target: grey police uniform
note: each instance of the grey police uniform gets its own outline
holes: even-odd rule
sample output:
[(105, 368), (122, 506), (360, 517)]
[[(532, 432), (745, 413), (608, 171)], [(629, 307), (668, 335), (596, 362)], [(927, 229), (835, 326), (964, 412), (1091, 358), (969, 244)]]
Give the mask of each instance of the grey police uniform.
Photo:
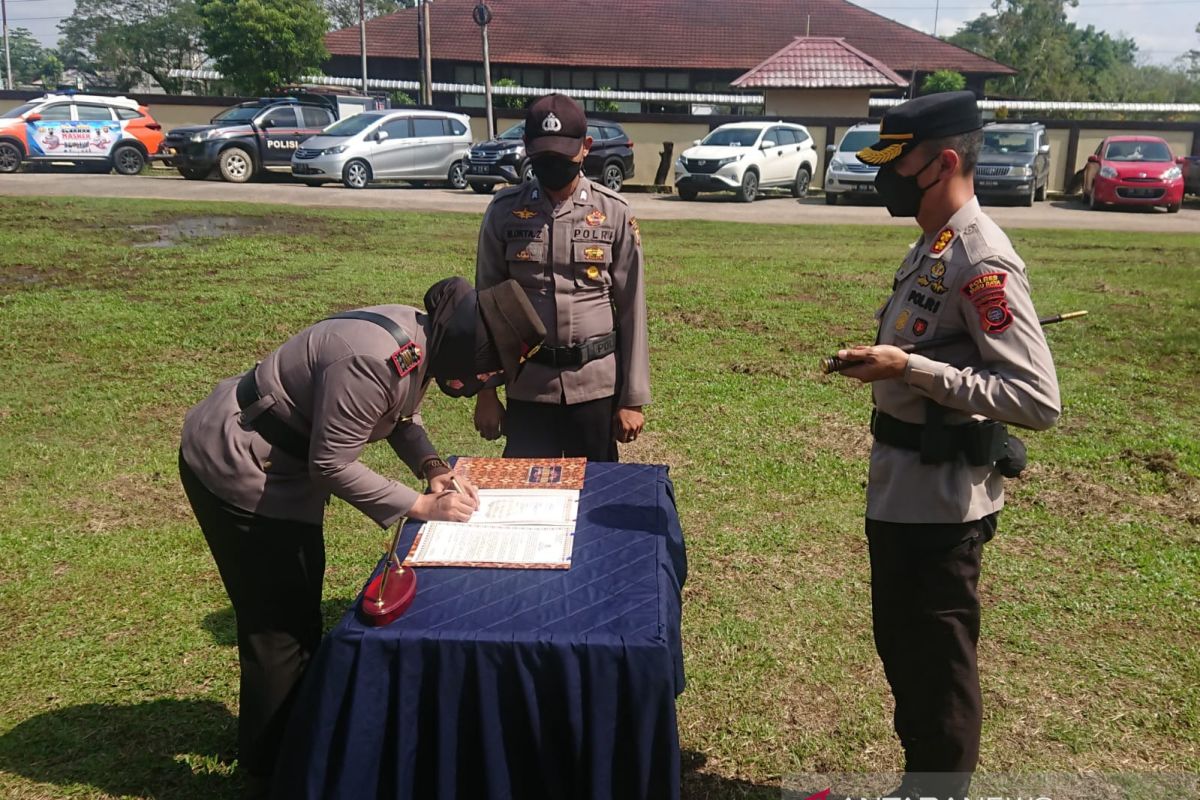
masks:
[[(228, 503), (261, 516), (319, 526), (330, 494), (342, 498), (385, 528), (407, 513), (419, 495), (412, 488), (379, 474), (357, 460), (367, 443), (384, 439), (417, 476), (423, 460), (437, 455), (422, 426), (419, 413), (426, 367), (424, 362), (404, 378), (389, 359), (399, 346), (390, 332), (371, 322), (353, 319), (330, 319), (314, 324), (291, 338), (257, 365), (254, 374), (259, 399), (243, 410), (238, 403), (237, 387), (241, 377), (227, 379), (186, 415), (182, 439), (182, 457), (206, 488)], [(268, 412), (311, 444), (307, 461), (267, 441), (253, 428), (257, 417)], [(426, 334), (414, 308), (392, 305), (363, 309), (392, 319), (423, 353)]]
[[(879, 339), (880, 344), (913, 344), (965, 332), (965, 338), (910, 356), (904, 377), (871, 384), (876, 409), (906, 423), (924, 424), (929, 400), (947, 409), (944, 422), (948, 426), (989, 419), (1037, 430), (1049, 428), (1060, 415), (1060, 399), (1054, 364), (1032, 303), (1024, 264), (1006, 236), (971, 198), (932, 241), (918, 240), (895, 275), (895, 290), (880, 316)], [(1003, 478), (992, 464), (971, 466), (963, 456), (937, 464), (921, 463), (921, 453), (876, 441), (871, 452), (867, 518), (896, 523), (958, 523), (978, 520), (1003, 508)]]

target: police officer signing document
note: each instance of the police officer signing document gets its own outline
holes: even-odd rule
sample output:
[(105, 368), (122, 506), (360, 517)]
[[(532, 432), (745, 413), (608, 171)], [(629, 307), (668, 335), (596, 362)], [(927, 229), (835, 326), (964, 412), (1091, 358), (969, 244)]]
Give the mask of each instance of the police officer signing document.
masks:
[(594, 461), (616, 461), (617, 443), (634, 441), (644, 426), (642, 406), (650, 401), (647, 333), (641, 241), (637, 222), (623, 197), (579, 174), (591, 142), (583, 109), (573, 99), (556, 94), (539, 99), (529, 108), (523, 133), (536, 180), (500, 192), (486, 211), (479, 236), (476, 284), (482, 290), (510, 277), (521, 285), (547, 330), (545, 345), (534, 354), (518, 379), (507, 384), (507, 410), (492, 389), (481, 392), (476, 402), (475, 425), (485, 439), (506, 435), (505, 457), (584, 457)]
[[(185, 417), (180, 453), (181, 480), (235, 610), (240, 664), (239, 764), (248, 774), (246, 796), (264, 797), (294, 690), (321, 638), (321, 598), (325, 559), (322, 526), (325, 505), (332, 494), (346, 501), (383, 527), (405, 518), (466, 521), (477, 506), (476, 490), (460, 478), (463, 494), (453, 490), (454, 478), (425, 433), (418, 409), (431, 379), (450, 396), (468, 396), (517, 374), (526, 355), (542, 341), (545, 332), (522, 291), (510, 281), (478, 294), (463, 278), (451, 278), (434, 285), (425, 295), (426, 312), (395, 304), (342, 313), (304, 329), (243, 375), (223, 381)], [(385, 438), (409, 469), (430, 484), (431, 493), (421, 494), (357, 461), (367, 444)]]
[[(973, 173), (980, 147), (980, 116), (972, 92), (953, 92), (921, 97), (894, 108), (883, 117), (879, 142), (857, 154), (863, 162), (881, 165), (875, 186), (893, 216), (914, 216), (923, 233), (895, 273), (892, 296), (879, 313), (878, 344), (841, 350), (839, 357), (857, 362), (844, 374), (872, 384), (874, 404), (866, 521), (870, 557), (874, 638), (895, 702), (895, 728), (904, 749), (906, 774), (898, 796), (961, 797), (977, 764), (982, 712), (976, 657), (980, 613), (977, 586), (984, 543), (993, 538), (1004, 499), (1002, 472), (1015, 473), (1018, 455), (1004, 424), (1040, 430), (1052, 426), (1061, 411), (1055, 370), (1030, 297), (1025, 266), (1002, 231), (981, 210), (973, 190)], [(910, 355), (897, 346), (965, 332), (955, 343)]]

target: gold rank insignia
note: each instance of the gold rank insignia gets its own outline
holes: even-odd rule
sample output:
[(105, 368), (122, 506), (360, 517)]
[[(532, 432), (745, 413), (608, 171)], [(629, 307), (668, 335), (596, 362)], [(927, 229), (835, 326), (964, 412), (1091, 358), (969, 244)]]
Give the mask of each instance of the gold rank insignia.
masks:
[(903, 331), (907, 325), (909, 319), (911, 315), (911, 311), (908, 309), (901, 310), (894, 327), (897, 332)]
[(516, 217), (523, 220), (527, 220), (537, 216), (537, 212), (527, 207), (512, 211), (512, 214)]
[(952, 228), (946, 227), (937, 236), (930, 249), (931, 254), (937, 255), (942, 253), (950, 243), (954, 237), (955, 233)]
[(588, 278), (592, 280), (597, 280), (600, 276), (600, 271), (597, 267), (593, 266), (589, 266), (586, 272)]
[(584, 218), (588, 226), (596, 227), (602, 224), (607, 220), (607, 216), (603, 212), (598, 209), (595, 209)]
[(935, 278), (940, 278), (944, 276), (946, 268), (944, 263), (938, 261), (931, 266), (930, 271), (930, 275)]
[(591, 261), (599, 261), (603, 259), (604, 255), (604, 250), (600, 247), (589, 247), (584, 250), (585, 259)]
[(629, 224), (632, 229), (635, 243), (639, 248), (642, 244), (641, 240), (639, 223), (635, 217), (630, 217)]

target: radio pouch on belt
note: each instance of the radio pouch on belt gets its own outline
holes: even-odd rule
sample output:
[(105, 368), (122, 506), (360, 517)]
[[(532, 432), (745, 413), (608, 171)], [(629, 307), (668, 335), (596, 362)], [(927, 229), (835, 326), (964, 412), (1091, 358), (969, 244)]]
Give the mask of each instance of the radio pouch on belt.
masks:
[(944, 424), (945, 408), (930, 400), (926, 400), (926, 419), (920, 433), (920, 460), (922, 464), (935, 464), (955, 460), (958, 450), (953, 431)]

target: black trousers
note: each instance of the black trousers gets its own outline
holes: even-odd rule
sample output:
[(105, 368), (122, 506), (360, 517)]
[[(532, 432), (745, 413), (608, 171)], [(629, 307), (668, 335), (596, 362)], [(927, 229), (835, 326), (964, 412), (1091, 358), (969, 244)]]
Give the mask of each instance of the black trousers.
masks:
[(239, 763), (253, 777), (264, 781), (270, 778), (295, 693), (309, 661), (322, 636), (321, 600), (325, 558), (322, 527), (263, 517), (234, 507), (217, 497), (203, 485), (180, 456), (179, 465), (182, 484), (215, 561), (235, 613), (240, 666)]
[(870, 557), (874, 641), (895, 699), (894, 727), (904, 749), (906, 773), (957, 773), (968, 778), (977, 765), (982, 721), (982, 704), (975, 653), (980, 629), (980, 608), (977, 589), (983, 546), (996, 533), (996, 513), (977, 521), (959, 524), (896, 524), (867, 519), (866, 526)]
[(613, 428), (613, 415), (616, 410), (614, 397), (609, 397), (570, 405), (532, 402), (509, 399), (505, 419), (506, 446), (503, 455), (507, 458), (540, 458), (585, 457), (590, 461), (613, 462), (619, 461)]

